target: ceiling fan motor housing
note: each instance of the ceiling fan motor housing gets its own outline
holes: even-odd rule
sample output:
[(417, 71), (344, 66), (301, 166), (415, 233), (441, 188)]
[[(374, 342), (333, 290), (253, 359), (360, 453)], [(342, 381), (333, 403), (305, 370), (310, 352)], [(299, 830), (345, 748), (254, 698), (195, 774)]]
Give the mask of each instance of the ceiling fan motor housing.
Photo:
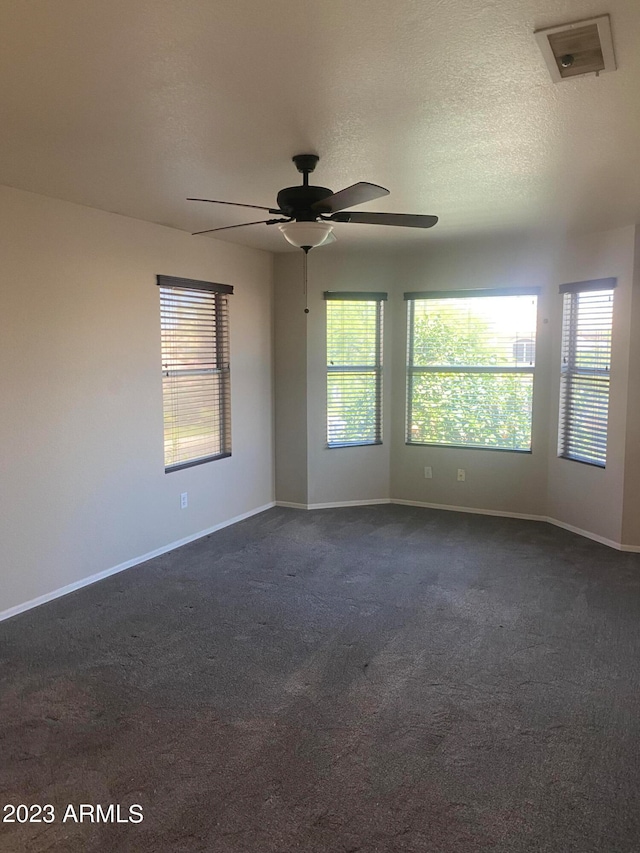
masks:
[(332, 195), (333, 191), (324, 187), (305, 185), (284, 188), (277, 194), (277, 206), (282, 212), (298, 221), (315, 221), (323, 211), (320, 209), (312, 210), (312, 205)]

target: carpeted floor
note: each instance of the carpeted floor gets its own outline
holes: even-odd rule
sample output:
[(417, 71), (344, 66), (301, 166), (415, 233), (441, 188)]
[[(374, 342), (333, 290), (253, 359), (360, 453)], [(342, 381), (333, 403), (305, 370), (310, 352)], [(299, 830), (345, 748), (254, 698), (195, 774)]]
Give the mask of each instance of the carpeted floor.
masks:
[[(640, 848), (640, 555), (623, 554), (546, 524), (397, 506), (379, 506), (306, 512), (275, 508), (105, 581), (0, 624), (0, 805), (51, 805), (53, 822), (0, 823), (0, 849), (9, 853), (105, 853), (109, 851), (248, 853), (480, 853), (636, 853)], [(100, 824), (88, 807), (79, 823), (80, 804), (104, 809)]]

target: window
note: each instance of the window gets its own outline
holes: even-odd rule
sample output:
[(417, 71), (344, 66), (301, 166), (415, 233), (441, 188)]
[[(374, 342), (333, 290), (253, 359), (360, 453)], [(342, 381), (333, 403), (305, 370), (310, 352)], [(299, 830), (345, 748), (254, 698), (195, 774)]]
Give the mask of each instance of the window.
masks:
[(160, 290), (165, 472), (172, 471), (231, 455), (229, 338), (228, 331), (228, 295), (234, 291), (231, 286), (165, 276), (156, 276)]
[(408, 305), (407, 429), (406, 440), (408, 444), (425, 444), (523, 451), (530, 451), (537, 306), (537, 291), (506, 288), (500, 289), (413, 293), (404, 294)]
[(381, 412), (382, 408), (382, 354), (383, 302), (387, 297), (387, 293), (341, 292), (326, 292), (327, 336), (327, 439), (329, 447), (380, 444), (382, 440)]
[(580, 282), (562, 285), (560, 291), (563, 295), (563, 323), (558, 456), (602, 467), (606, 462), (613, 296), (616, 279), (602, 279), (588, 282)]

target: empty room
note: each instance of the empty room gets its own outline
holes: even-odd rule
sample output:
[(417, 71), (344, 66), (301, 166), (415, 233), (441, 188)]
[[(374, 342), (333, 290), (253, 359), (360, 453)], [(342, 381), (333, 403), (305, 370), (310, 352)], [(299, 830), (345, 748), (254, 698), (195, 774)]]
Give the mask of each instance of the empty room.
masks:
[(0, 850), (15, 853), (635, 853), (640, 847), (640, 53), (640, 6), (630, 0), (399, 0), (29, 0), (0, 0), (0, 214)]

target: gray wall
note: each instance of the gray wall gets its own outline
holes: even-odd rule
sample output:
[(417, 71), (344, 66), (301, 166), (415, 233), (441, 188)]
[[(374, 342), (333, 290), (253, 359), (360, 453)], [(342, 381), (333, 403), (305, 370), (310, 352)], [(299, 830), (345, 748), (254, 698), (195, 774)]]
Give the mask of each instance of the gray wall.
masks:
[[(301, 253), (276, 255), (275, 270), (278, 322), (295, 331), (302, 364), (295, 389), (276, 374), (276, 386), (292, 407), (306, 419), (307, 459), (304, 467), (306, 506), (386, 499), (552, 519), (610, 542), (640, 545), (640, 455), (637, 439), (640, 427), (640, 335), (631, 336), (631, 328), (640, 328), (639, 270), (635, 269), (636, 229), (632, 226), (572, 239), (564, 236), (495, 238), (452, 244), (426, 240), (424, 248), (395, 252), (348, 252), (337, 243), (309, 253), (309, 303), (311, 312), (307, 321), (293, 295), (302, 291)], [(402, 296), (405, 291), (432, 289), (442, 290), (502, 286), (540, 287), (532, 454), (405, 445), (406, 307)], [(615, 300), (608, 464), (604, 470), (556, 458), (562, 301), (557, 288), (563, 282), (611, 276), (619, 278)], [(341, 290), (386, 290), (389, 294), (385, 322), (384, 443), (382, 447), (326, 449), (325, 314), (322, 291)], [(288, 492), (277, 490), (277, 500), (292, 500), (296, 471), (289, 467)], [(465, 483), (455, 479), (458, 467), (466, 469)], [(433, 468), (433, 479), (423, 478), (426, 464)]]
[(640, 226), (635, 231), (633, 289), (629, 314), (629, 326), (631, 331), (629, 349), (629, 362), (627, 400), (626, 437), (622, 542), (640, 542)]
[[(560, 260), (557, 276), (559, 283), (614, 276), (618, 279), (614, 302), (609, 420), (606, 470), (558, 458), (556, 452), (557, 421), (559, 394), (559, 372), (554, 369), (551, 390), (551, 409), (549, 443), (549, 464), (548, 515), (616, 542), (622, 542), (622, 530), (626, 448), (632, 291), (633, 279), (635, 229), (630, 227), (573, 239), (567, 242)], [(560, 334), (561, 298), (554, 293), (553, 329), (554, 335), (553, 358), (555, 365), (560, 363)], [(640, 544), (639, 538), (628, 544)]]
[(275, 425), (276, 491), (281, 497), (281, 502), (304, 506), (308, 503), (307, 460), (307, 347), (303, 289), (300, 283), (302, 274), (302, 254), (286, 256), (291, 268), (289, 276), (282, 278), (280, 285), (275, 291), (275, 321), (274, 344), (275, 386)]
[[(207, 239), (192, 238), (186, 233), (6, 188), (0, 188), (2, 280), (0, 287), (0, 354), (1, 372), (0, 443), (0, 614), (269, 504), (274, 500), (272, 373), (272, 259), (269, 254)], [(159, 299), (156, 273), (223, 282), (235, 286), (230, 302), (233, 457), (165, 475), (164, 471)], [(190, 507), (181, 511), (178, 496), (187, 490)]]
[[(390, 406), (386, 405), (383, 427), (384, 444), (377, 446), (326, 449), (326, 314), (323, 294), (325, 290), (347, 290), (388, 291), (392, 265), (388, 256), (375, 253), (356, 254), (328, 251), (338, 247), (330, 245), (323, 255), (320, 249), (310, 252), (308, 265), (309, 315), (304, 312), (302, 252), (277, 255), (275, 265), (278, 284), (276, 288), (276, 409), (278, 413), (276, 476), (278, 501), (315, 506), (336, 503), (384, 500), (389, 499)], [(383, 360), (385, 386), (389, 387), (393, 332), (387, 315)], [(286, 410), (289, 423), (285, 436), (280, 433), (280, 412)], [(297, 362), (295, 366), (286, 363), (291, 354), (291, 340), (295, 341)], [(306, 465), (299, 464), (299, 452), (303, 441), (306, 447)], [(305, 489), (296, 489), (296, 478), (306, 478)], [(296, 464), (288, 456), (291, 448)], [(299, 497), (306, 489), (306, 498)]]

